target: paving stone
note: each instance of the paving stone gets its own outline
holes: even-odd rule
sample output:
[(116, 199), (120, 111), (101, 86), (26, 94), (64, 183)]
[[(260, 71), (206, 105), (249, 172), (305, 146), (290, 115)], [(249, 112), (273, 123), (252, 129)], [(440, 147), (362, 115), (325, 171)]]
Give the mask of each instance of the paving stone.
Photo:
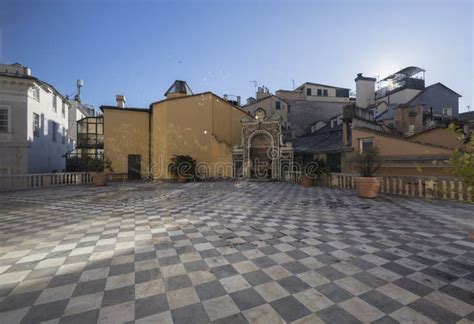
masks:
[(270, 304), (283, 319), (287, 321), (294, 321), (310, 314), (311, 312), (302, 304), (298, 300), (292, 296), (288, 296), (277, 300), (270, 303)]

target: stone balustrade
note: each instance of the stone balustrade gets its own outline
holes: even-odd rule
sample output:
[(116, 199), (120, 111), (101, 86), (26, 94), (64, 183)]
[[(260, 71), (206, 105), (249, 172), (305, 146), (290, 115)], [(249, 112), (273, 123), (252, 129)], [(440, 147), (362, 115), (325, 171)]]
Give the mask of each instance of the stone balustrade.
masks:
[[(474, 202), (474, 198), (472, 195), (472, 191), (464, 182), (462, 178), (450, 177), (414, 176), (399, 176), (381, 175), (382, 182), (380, 192), (383, 193), (400, 195), (414, 197), (437, 199), (451, 200), (463, 202)], [(321, 186), (334, 187), (346, 189), (355, 189), (354, 178), (358, 175), (341, 173), (332, 173), (330, 177), (329, 181), (316, 181), (315, 183)], [(301, 178), (301, 172), (295, 171), (291, 171), (286, 173), (286, 180), (293, 183), (299, 183)]]
[(13, 175), (4, 175), (0, 176), (0, 190), (6, 190), (25, 189), (45, 187), (55, 186), (84, 184), (92, 182), (92, 173), (88, 172), (72, 172), (70, 173), (61, 173), (39, 174)]

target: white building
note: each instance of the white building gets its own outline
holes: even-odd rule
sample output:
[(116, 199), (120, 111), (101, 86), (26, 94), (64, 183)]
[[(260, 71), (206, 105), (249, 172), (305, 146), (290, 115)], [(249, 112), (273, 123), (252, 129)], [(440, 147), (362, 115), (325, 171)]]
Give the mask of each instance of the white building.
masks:
[(68, 151), (69, 133), (68, 117), (70, 105), (65, 97), (60, 94), (53, 86), (31, 75), (31, 70), (19, 64), (8, 65), (0, 64), (0, 174), (16, 174), (60, 172), (65, 170), (65, 155)]

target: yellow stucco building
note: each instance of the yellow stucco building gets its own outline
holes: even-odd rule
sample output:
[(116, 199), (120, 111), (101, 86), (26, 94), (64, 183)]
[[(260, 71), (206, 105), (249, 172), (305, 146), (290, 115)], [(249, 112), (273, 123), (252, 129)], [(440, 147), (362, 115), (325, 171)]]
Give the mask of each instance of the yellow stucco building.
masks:
[(232, 163), (232, 147), (240, 143), (241, 128), (240, 123), (242, 117), (250, 115), (211, 92), (193, 94), (185, 81), (176, 81), (165, 94), (166, 99), (152, 103), (148, 109), (134, 108), (126, 108), (124, 96), (117, 96), (117, 106), (101, 106), (104, 116), (104, 156), (111, 161), (114, 172), (119, 173), (128, 173), (129, 178), (150, 177), (154, 179), (169, 179), (168, 165), (173, 155), (190, 155), (199, 163), (206, 166), (208, 177), (231, 177), (233, 172)]

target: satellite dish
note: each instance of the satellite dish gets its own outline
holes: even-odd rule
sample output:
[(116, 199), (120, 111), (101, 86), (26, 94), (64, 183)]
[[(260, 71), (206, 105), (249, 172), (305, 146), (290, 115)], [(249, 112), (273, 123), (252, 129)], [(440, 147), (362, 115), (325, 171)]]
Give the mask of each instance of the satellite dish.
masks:
[(77, 85), (78, 87), (82, 87), (84, 83), (84, 81), (82, 80), (77, 80)]

